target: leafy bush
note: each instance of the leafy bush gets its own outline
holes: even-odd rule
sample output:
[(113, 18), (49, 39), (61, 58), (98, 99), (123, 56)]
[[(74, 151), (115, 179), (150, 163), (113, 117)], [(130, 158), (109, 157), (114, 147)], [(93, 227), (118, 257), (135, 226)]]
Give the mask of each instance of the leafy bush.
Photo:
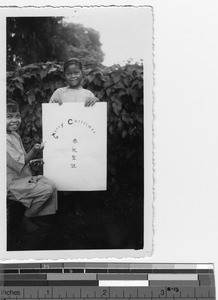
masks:
[[(136, 64), (132, 65), (128, 64), (123, 67), (116, 65), (109, 67), (83, 70), (85, 75), (83, 84), (84, 88), (91, 90), (100, 101), (106, 101), (108, 109), (108, 179), (109, 186), (115, 183), (124, 184), (143, 185), (143, 66)], [(51, 62), (27, 65), (7, 74), (7, 96), (17, 101), (20, 107), (22, 119), (22, 124), (20, 132), (26, 150), (28, 150), (37, 142), (41, 142), (42, 130), (42, 113), (41, 104), (48, 102), (52, 94), (56, 89), (65, 85), (64, 76), (62, 70), (62, 64)]]

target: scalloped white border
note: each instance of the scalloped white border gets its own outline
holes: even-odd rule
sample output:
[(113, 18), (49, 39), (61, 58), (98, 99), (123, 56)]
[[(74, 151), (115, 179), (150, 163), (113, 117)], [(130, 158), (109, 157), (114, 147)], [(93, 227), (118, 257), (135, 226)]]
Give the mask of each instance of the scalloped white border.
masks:
[[(145, 181), (144, 188), (145, 192), (144, 197), (144, 243), (145, 245), (143, 250), (91, 250), (41, 251), (6, 251), (6, 204), (4, 200), (6, 197), (5, 185), (6, 187), (6, 180), (5, 176), (6, 172), (5, 164), (6, 160), (5, 155), (5, 133), (4, 122), (0, 127), (2, 148), (0, 146), (0, 155), (1, 159), (0, 166), (1, 181), (0, 184), (1, 188), (0, 217), (1, 222), (0, 233), (0, 259), (7, 260), (16, 259), (20, 260), (45, 259), (71, 259), (102, 259), (110, 258), (115, 261), (125, 257), (126, 259), (148, 257), (152, 255), (153, 247), (153, 206), (154, 190), (153, 183), (154, 179), (153, 172), (153, 109), (154, 102), (153, 91), (154, 68), (153, 55), (153, 8), (147, 4), (137, 4), (137, 1), (127, 4), (126, 0), (124, 5), (123, 1), (116, 1), (116, 5), (113, 1), (105, 1), (104, 6), (112, 5), (121, 7), (127, 5), (134, 5), (134, 7), (145, 10), (149, 17), (149, 32), (147, 37), (144, 37), (147, 41), (144, 60), (144, 144), (146, 145), (144, 151), (144, 173)], [(68, 6), (69, 4), (62, 6), (55, 6), (48, 1), (46, 4), (51, 6), (47, 7), (40, 7), (40, 1), (38, 6), (30, 8), (31, 2), (23, 1), (18, 3), (13, 0), (14, 5), (20, 6), (15, 8), (11, 7), (0, 8), (1, 19), (0, 19), (1, 55), (2, 60), (4, 63), (0, 71), (1, 99), (4, 100), (6, 96), (6, 88), (5, 84), (6, 80), (6, 47), (5, 43), (6, 39), (6, 27), (5, 20), (6, 16), (30, 16), (44, 15), (48, 16), (59, 15), (70, 15), (70, 10), (79, 5), (84, 9), (92, 9), (96, 10), (98, 5), (102, 6), (102, 1), (97, 1), (90, 6), (90, 1), (81, 1), (77, 4), (75, 0), (74, 6)], [(5, 120), (5, 101), (1, 102), (0, 120)], [(12, 5), (10, 1), (4, 5)], [(125, 8), (123, 7), (123, 14)], [(134, 20), (132, 20), (134, 27)]]

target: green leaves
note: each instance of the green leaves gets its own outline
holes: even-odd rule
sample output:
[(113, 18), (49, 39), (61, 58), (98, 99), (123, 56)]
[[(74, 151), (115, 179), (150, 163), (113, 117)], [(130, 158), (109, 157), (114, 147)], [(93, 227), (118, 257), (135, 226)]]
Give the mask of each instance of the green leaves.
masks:
[(20, 76), (16, 76), (18, 77), (13, 78), (13, 81), (17, 81), (23, 83), (24, 81)]
[(112, 86), (114, 83), (111, 77), (107, 76), (106, 79), (105, 84), (104, 82), (103, 88), (105, 88), (105, 89)]
[(28, 99), (28, 102), (31, 106), (35, 101), (35, 96), (33, 91), (32, 89), (29, 93), (28, 91), (28, 97), (27, 95)]
[(53, 67), (53, 65), (50, 69), (49, 67), (48, 74), (49, 74), (57, 70), (57, 67)]
[(16, 83), (15, 81), (15, 86), (22, 91), (24, 91), (23, 83), (19, 81), (17, 81)]
[(113, 106), (113, 110), (118, 117), (119, 115), (119, 114), (122, 109), (122, 104), (119, 100), (115, 99), (113, 101), (112, 108)]
[(42, 79), (46, 77), (48, 73), (48, 72), (47, 68), (43, 68), (40, 72), (40, 78)]
[(131, 88), (130, 91), (131, 96), (132, 94), (132, 99), (134, 103), (136, 103), (139, 97), (139, 94), (136, 88)]
[[(128, 65), (122, 67), (118, 65), (110, 67), (106, 67), (84, 70), (84, 88), (91, 90), (99, 100), (107, 102), (108, 124), (108, 175), (114, 179), (121, 171), (127, 168), (136, 168), (137, 165), (142, 166), (143, 140), (143, 68), (139, 65)], [(22, 121), (21, 130), (21, 134), (26, 149), (28, 149), (37, 142), (41, 141), (42, 135), (42, 103), (48, 102), (52, 94), (56, 89), (65, 86), (65, 81), (62, 69), (62, 64), (58, 64), (53, 62), (48, 62), (28, 65), (13, 72), (7, 73), (7, 93), (9, 97), (16, 100), (20, 105)]]
[(118, 74), (113, 74), (112, 72), (112, 78), (114, 83), (116, 84), (121, 80), (121, 76)]

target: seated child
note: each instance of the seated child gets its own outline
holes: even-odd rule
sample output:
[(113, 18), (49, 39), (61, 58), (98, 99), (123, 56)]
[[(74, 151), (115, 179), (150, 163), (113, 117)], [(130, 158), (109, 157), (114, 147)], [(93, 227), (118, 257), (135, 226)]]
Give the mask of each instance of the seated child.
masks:
[(30, 169), (29, 162), (35, 157), (38, 152), (43, 150), (44, 146), (43, 144), (35, 144), (27, 154), (25, 151), (20, 137), (16, 131), (19, 129), (21, 122), (21, 117), (17, 103), (12, 100), (7, 100), (7, 107), (6, 129), (7, 133), (7, 196), (9, 200), (13, 200), (21, 202), (27, 208), (25, 212), (25, 217), (29, 218), (48, 215), (55, 214), (57, 209), (57, 192), (53, 183), (49, 180), (41, 175), (39, 176), (33, 176)]
[(63, 68), (66, 81), (68, 85), (68, 86), (60, 88), (55, 91), (51, 97), (50, 102), (51, 103), (57, 103), (61, 104), (64, 102), (84, 102), (86, 107), (87, 106), (93, 106), (98, 100), (91, 91), (88, 90), (83, 88), (82, 85), (83, 74), (81, 62), (77, 59), (76, 58), (72, 58), (64, 62), (64, 64)]

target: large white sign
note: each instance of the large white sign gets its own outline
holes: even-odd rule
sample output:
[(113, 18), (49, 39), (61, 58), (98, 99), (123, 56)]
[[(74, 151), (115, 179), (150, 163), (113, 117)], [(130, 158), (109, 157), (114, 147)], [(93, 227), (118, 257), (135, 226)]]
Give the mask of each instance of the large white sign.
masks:
[(48, 103), (42, 105), (43, 111), (43, 142), (45, 142), (45, 146), (43, 154), (44, 164), (44, 176), (52, 180), (56, 185), (58, 190), (67, 191), (79, 191), (106, 190), (107, 152), (107, 103), (97, 103), (91, 107), (85, 107), (83, 103), (65, 103), (61, 105)]

